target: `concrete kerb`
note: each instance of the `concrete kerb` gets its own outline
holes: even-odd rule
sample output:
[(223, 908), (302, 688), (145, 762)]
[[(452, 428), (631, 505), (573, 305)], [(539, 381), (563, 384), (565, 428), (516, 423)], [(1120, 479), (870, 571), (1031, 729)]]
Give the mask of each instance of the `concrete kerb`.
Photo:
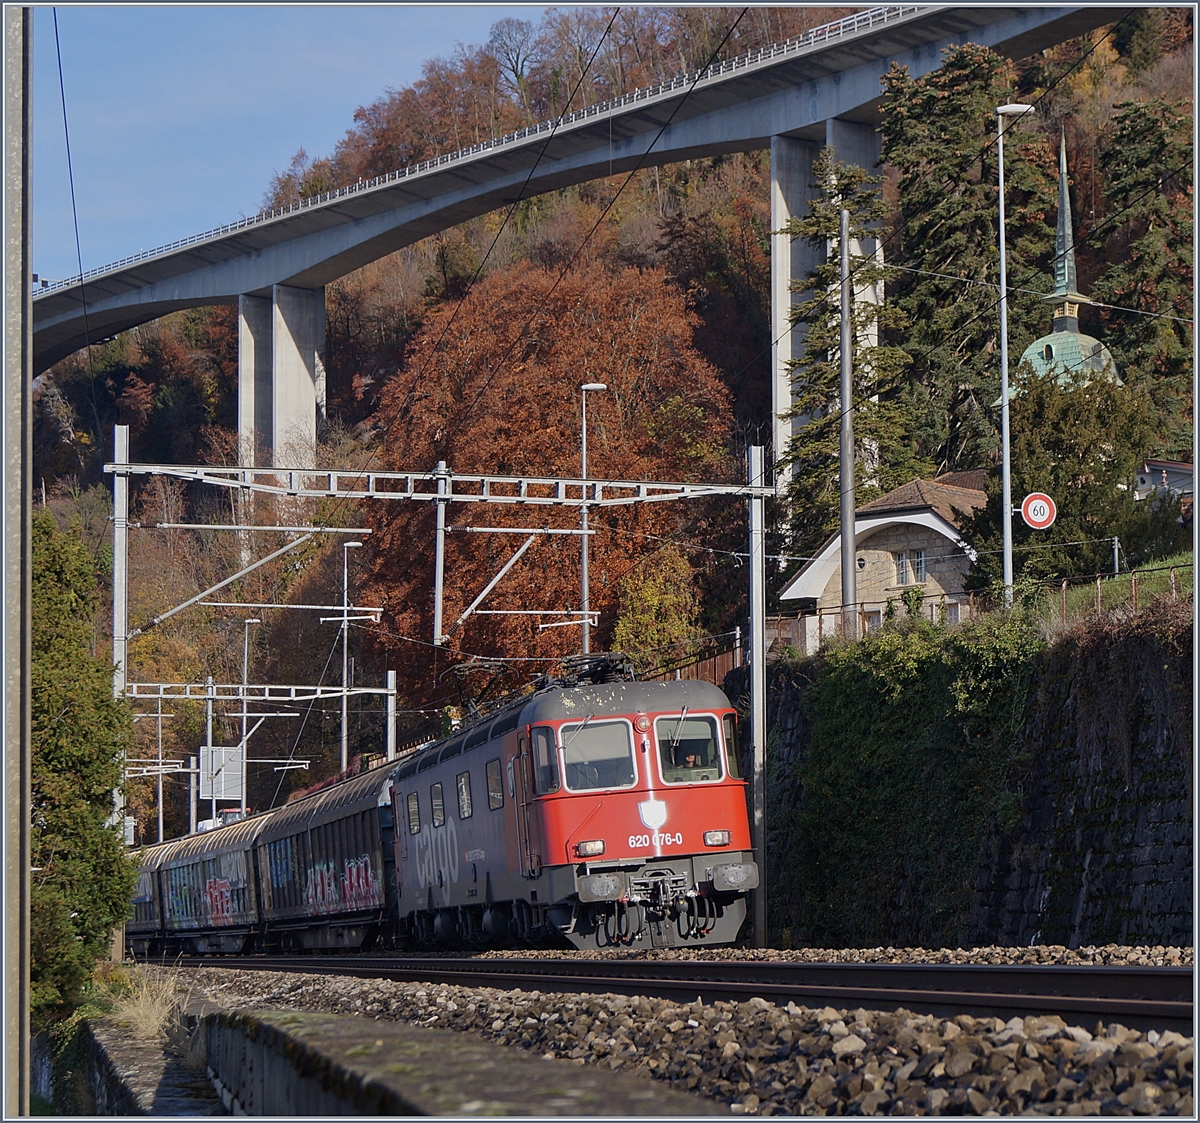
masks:
[(725, 1104), (662, 1085), (647, 1076), (543, 1058), (465, 1033), (362, 1018), (309, 1012), (226, 1010), (204, 999), (193, 999), (162, 1048), (154, 1048), (111, 1019), (93, 1019), (85, 1029), (84, 1066), (89, 1095), (88, 1114), (206, 1116), (224, 1113), (292, 1118), (359, 1115), (554, 1116), (681, 1117), (729, 1114)]
[(231, 1011), (206, 1014), (197, 1027), (209, 1072), (227, 1110), (236, 1114), (293, 1116), (347, 1114), (363, 1115), (690, 1116), (728, 1114), (723, 1104), (661, 1086), (642, 1076), (545, 1059), (458, 1032), (318, 1013)]

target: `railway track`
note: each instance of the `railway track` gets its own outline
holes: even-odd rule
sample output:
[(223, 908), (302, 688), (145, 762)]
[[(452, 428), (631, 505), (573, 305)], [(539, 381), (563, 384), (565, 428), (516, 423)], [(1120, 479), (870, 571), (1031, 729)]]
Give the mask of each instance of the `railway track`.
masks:
[(675, 960), (444, 958), (319, 956), (186, 957), (180, 965), (297, 972), (526, 990), (639, 994), (681, 1001), (744, 1001), (755, 996), (780, 1004), (892, 1010), (899, 1008), (945, 1017), (963, 1014), (1003, 1018), (1054, 1015), (1089, 1028), (1097, 1022), (1119, 1022), (1133, 1029), (1193, 1033), (1193, 971), (1191, 967), (1155, 967), (866, 964)]

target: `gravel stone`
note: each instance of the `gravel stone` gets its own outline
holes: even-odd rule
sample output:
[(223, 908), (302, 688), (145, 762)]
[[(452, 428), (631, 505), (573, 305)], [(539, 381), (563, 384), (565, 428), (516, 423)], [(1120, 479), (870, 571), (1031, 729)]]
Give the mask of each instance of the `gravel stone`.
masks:
[[(310, 1010), (457, 1029), (526, 1049), (540, 1056), (640, 1073), (727, 1103), (734, 1114), (775, 1115), (1194, 1115), (1194, 1040), (1172, 1031), (1141, 1033), (1118, 1024), (1071, 1027), (1058, 1017), (944, 1019), (910, 1012), (779, 1006), (758, 997), (747, 1002), (677, 1003), (665, 999), (604, 994), (565, 994), (219, 968), (198, 968), (193, 990), (228, 1008)], [(999, 948), (918, 953), (921, 949), (863, 949), (787, 952), (704, 949), (703, 958), (800, 959), (828, 962), (1174, 963), (1191, 965), (1191, 948)], [(657, 958), (661, 953), (649, 952), (620, 957)]]
[(1127, 946), (1110, 944), (1069, 949), (1061, 945), (1042, 945), (1026, 947), (988, 946), (972, 948), (898, 948), (892, 947), (829, 949), (810, 948), (798, 949), (702, 948), (594, 950), (558, 952), (545, 950), (491, 951), (479, 953), (444, 953), (451, 957), (547, 959), (560, 954), (576, 958), (601, 959), (650, 959), (744, 960), (772, 962), (968, 964), (972, 963), (1002, 965), (1193, 966), (1193, 948), (1173, 946)]

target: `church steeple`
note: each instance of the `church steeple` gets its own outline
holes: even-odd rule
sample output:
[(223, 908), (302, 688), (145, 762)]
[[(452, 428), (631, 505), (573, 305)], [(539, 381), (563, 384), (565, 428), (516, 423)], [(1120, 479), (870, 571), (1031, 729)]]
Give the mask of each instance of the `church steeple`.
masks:
[(1061, 133), (1059, 168), (1059, 201), (1054, 262), (1055, 290), (1044, 299), (1053, 305), (1053, 332), (1079, 332), (1078, 314), (1079, 304), (1088, 302), (1086, 297), (1078, 292), (1072, 218), (1069, 195), (1065, 130)]
[(1051, 333), (1036, 340), (1027, 347), (1021, 358), (1021, 366), (1028, 365), (1037, 376), (1053, 375), (1068, 389), (1094, 378), (1104, 378), (1121, 385), (1111, 354), (1101, 342), (1079, 331), (1079, 307), (1090, 300), (1078, 291), (1064, 129), (1060, 145), (1059, 172), (1059, 201), (1054, 268), (1055, 284), (1054, 291), (1042, 298), (1053, 306), (1053, 322)]

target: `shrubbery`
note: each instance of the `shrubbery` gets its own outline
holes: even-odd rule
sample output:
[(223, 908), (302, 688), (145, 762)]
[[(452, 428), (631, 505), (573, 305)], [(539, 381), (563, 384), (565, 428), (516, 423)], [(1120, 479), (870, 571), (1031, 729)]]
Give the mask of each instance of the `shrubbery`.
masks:
[(121, 755), (132, 742), (132, 719), (127, 705), (112, 698), (112, 665), (92, 652), (97, 595), (95, 575), (76, 523), (64, 534), (49, 511), (42, 509), (33, 519), (32, 746), (32, 974), (31, 1015), (35, 1029), (68, 1011), (83, 998), (97, 962), (108, 953), (113, 928), (127, 918), (137, 867), (126, 854), (117, 829), (107, 823), (113, 812), (113, 791), (122, 783)]
[(892, 623), (858, 643), (831, 648), (808, 670), (812, 678), (803, 691), (803, 708), (809, 735), (805, 754), (785, 767), (773, 751), (768, 769), (768, 825), (771, 854), (781, 855), (770, 879), (771, 942), (777, 942), (786, 928), (793, 942), (816, 946), (953, 945), (971, 902), (982, 836), (992, 815), (1012, 815), (1016, 797), (1006, 791), (1011, 746), (1022, 722), (1030, 679), (1043, 644), (1032, 617), (1015, 611), (949, 630), (912, 616)]

